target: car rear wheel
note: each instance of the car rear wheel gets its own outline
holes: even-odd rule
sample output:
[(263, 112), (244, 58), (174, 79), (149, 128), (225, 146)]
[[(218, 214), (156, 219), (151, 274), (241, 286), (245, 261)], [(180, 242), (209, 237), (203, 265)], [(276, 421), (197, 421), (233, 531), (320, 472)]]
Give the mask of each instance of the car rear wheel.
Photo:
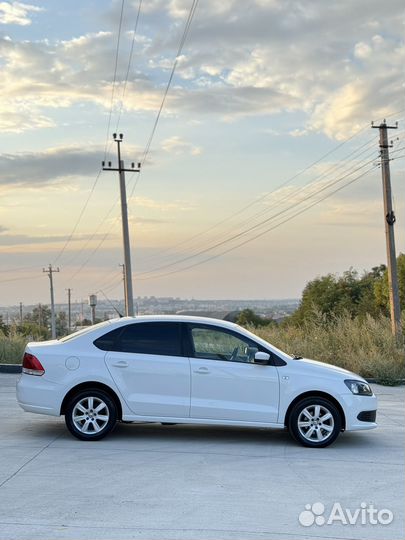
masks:
[(66, 408), (65, 417), (66, 426), (73, 435), (81, 440), (99, 440), (106, 436), (115, 426), (117, 419), (117, 408), (112, 398), (106, 392), (96, 389), (89, 389), (81, 392), (73, 397)]
[(314, 396), (306, 398), (296, 404), (292, 410), (289, 418), (288, 427), (290, 432), (295, 439), (303, 445), (309, 447), (326, 447), (335, 441), (339, 434), (342, 428), (342, 421), (340, 413), (336, 406), (330, 401), (324, 398)]

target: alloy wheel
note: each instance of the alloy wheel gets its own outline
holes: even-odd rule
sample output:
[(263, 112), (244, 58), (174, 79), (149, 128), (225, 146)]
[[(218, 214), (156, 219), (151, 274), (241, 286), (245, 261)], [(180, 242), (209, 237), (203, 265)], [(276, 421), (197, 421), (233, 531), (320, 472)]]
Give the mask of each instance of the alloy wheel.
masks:
[(110, 416), (110, 412), (106, 403), (98, 397), (92, 396), (87, 396), (84, 398), (79, 400), (75, 405), (72, 412), (72, 418), (74, 425), (78, 431), (84, 434), (89, 435), (100, 433), (107, 426)]
[(300, 413), (298, 417), (298, 428), (299, 432), (303, 438), (311, 442), (316, 442), (320, 443), (326, 441), (331, 435), (333, 433), (335, 424), (333, 415), (325, 406), (318, 404), (314, 404), (305, 407)]

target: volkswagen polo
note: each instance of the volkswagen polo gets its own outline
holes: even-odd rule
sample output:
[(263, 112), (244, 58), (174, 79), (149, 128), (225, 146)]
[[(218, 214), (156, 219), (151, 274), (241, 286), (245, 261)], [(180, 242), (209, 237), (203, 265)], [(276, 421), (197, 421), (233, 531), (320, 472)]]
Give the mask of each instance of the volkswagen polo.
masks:
[(28, 344), (23, 357), (22, 374), (17, 383), (17, 400), (25, 411), (55, 416), (64, 415), (67, 429), (80, 440), (94, 441), (103, 438), (112, 430), (118, 421), (221, 425), (278, 428), (287, 428), (295, 440), (308, 447), (326, 447), (336, 439), (341, 432), (376, 428), (377, 399), (367, 382), (358, 375), (332, 365), (289, 355), (257, 336), (233, 323), (208, 318), (177, 316), (140, 316), (110, 320), (74, 333), (62, 339)]

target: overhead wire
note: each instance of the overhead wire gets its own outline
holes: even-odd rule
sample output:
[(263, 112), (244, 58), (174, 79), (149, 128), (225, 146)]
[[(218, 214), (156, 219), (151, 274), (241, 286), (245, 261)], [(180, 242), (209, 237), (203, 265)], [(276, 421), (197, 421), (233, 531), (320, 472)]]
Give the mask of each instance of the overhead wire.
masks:
[[(299, 193), (307, 188), (308, 184), (297, 188), (293, 193), (289, 192), (283, 197), (281, 199), (275, 198), (280, 190), (285, 186), (287, 182), (283, 182), (280, 186), (276, 188), (259, 199), (257, 199), (251, 204), (253, 204), (260, 200), (264, 201), (266, 198), (270, 198), (273, 194), (273, 199), (270, 205), (265, 205), (267, 206), (235, 226), (239, 228), (269, 212), (274, 206), (279, 205), (292, 196), (295, 196)], [(346, 161), (350, 157), (359, 157), (365, 152), (369, 150), (371, 146), (369, 139), (368, 141), (345, 156)], [(340, 162), (334, 164), (314, 178), (311, 179), (311, 184), (320, 179), (335, 169), (339, 169), (345, 166), (346, 162)], [(213, 226), (175, 245), (177, 247), (188, 243), (193, 239), (198, 238), (217, 227), (218, 223)], [(237, 216), (239, 214), (232, 214), (219, 223), (224, 223)], [(291, 179), (297, 178), (302, 172), (295, 174)], [(320, 158), (311, 166), (314, 166), (319, 163), (322, 158)], [(162, 250), (165, 252), (174, 249), (173, 247)], [(165, 258), (174, 256), (172, 254), (169, 254), (163, 257)], [(307, 171), (313, 168), (309, 166), (304, 169)], [(182, 250), (180, 253), (189, 251), (189, 247), (187, 250)], [(223, 235), (223, 232), (215, 236)], [(324, 156), (330, 155), (331, 151)], [(176, 252), (177, 257), (180, 252)], [(153, 257), (150, 257), (145, 259), (148, 260)], [(155, 254), (155, 258), (159, 254)], [(362, 150), (365, 146), (367, 147), (363, 150)]]
[(112, 113), (114, 104), (115, 91), (117, 74), (118, 63), (120, 43), (122, 27), (123, 16), (124, 6), (125, 0), (121, 0), (121, 6), (119, 22), (117, 37), (117, 41), (115, 55), (115, 61), (113, 78), (111, 92), (110, 106), (107, 127), (105, 146), (104, 157), (105, 161), (107, 154), (108, 142), (110, 134), (110, 130)]
[(138, 273), (138, 277), (175, 266), (193, 259), (208, 252), (216, 249), (243, 236), (256, 229), (262, 227), (282, 214), (303, 203), (307, 200), (320, 193), (332, 186), (340, 182), (371, 163), (372, 163), (373, 159), (356, 168), (342, 176), (330, 182), (323, 186), (315, 192), (300, 200), (295, 202), (286, 209), (281, 210), (275, 214), (258, 223), (246, 229), (218, 242), (195, 253), (182, 258), (174, 262), (166, 264), (152, 270)]
[(137, 280), (143, 280), (156, 279), (170, 275), (183, 272), (206, 263), (220, 257), (253, 241), (275, 229), (287, 222), (290, 221), (299, 215), (305, 212), (317, 204), (321, 202), (362, 178), (376, 167), (373, 165), (372, 167), (358, 176), (337, 189), (312, 203), (308, 206), (302, 209), (280, 222), (250, 238), (246, 239), (235, 246), (232, 246), (226, 250), (218, 254), (213, 255), (208, 258), (185, 267), (156, 275), (143, 277), (141, 276), (137, 276)]
[[(193, 0), (180, 41), (178, 49), (164, 93), (150, 134), (146, 144), (141, 163), (143, 166), (150, 151), (151, 146), (163, 109), (174, 75), (178, 62), (180, 56), (184, 47), (195, 12), (199, 2), (199, 0)], [(79, 269), (72, 274), (69, 279), (72, 279), (78, 275), (88, 263), (94, 255), (101, 247), (118, 221), (118, 217), (103, 237), (99, 243)], [(97, 233), (101, 226), (114, 209), (119, 200), (119, 197), (112, 206), (103, 220), (95, 233), (90, 237), (86, 246), (87, 247)], [(139, 179), (139, 173), (132, 188), (129, 199), (131, 199), (137, 186)]]
[[(246, 229), (207, 247), (202, 249), (201, 248), (195, 253), (191, 254), (176, 261), (162, 265), (152, 270), (139, 273), (138, 276), (168, 268), (174, 265), (176, 265), (189, 260), (214, 249), (222, 245), (240, 237), (261, 226), (286, 211), (285, 209), (284, 209), (260, 222), (251, 226)], [(371, 162), (366, 162), (366, 163), (356, 168), (352, 168), (345, 174), (337, 179), (331, 181), (319, 189), (315, 194), (324, 190), (338, 182), (343, 180)], [(293, 206), (301, 203), (307, 199), (305, 198), (300, 201), (293, 203)], [(306, 198), (313, 196), (313, 194), (309, 194)], [(310, 185), (319, 184), (319, 181)]]

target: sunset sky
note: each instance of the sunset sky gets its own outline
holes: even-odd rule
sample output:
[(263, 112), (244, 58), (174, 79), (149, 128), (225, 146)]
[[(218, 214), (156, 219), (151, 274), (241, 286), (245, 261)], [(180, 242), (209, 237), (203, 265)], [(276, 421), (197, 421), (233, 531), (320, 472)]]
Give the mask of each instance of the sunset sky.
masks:
[(29, 0), (25, 3), (0, 1), (1, 100), (0, 105), (0, 305), (49, 301), (49, 281), (41, 269), (51, 263), (61, 269), (55, 277), (56, 302), (66, 301), (66, 288), (71, 287), (76, 300), (101, 290), (111, 298), (122, 298), (121, 267), (122, 247), (117, 173), (100, 171), (102, 159), (117, 160), (111, 134), (117, 129), (125, 135), (122, 150), (126, 165), (143, 160), (149, 140), (150, 148), (140, 176), (127, 174), (135, 296), (173, 296), (201, 298), (298, 298), (308, 280), (328, 272), (339, 273), (351, 267), (362, 271), (386, 261), (381, 181), (378, 165), (378, 130), (370, 127), (371, 121), (400, 125), (388, 134), (393, 141), (391, 169), (395, 210), (397, 253), (405, 251), (405, 192), (404, 175), (405, 137), (403, 1), (343, 0), (338, 2), (283, 0), (199, 0), (155, 131), (150, 139), (193, 1), (188, 0), (100, 0)]

